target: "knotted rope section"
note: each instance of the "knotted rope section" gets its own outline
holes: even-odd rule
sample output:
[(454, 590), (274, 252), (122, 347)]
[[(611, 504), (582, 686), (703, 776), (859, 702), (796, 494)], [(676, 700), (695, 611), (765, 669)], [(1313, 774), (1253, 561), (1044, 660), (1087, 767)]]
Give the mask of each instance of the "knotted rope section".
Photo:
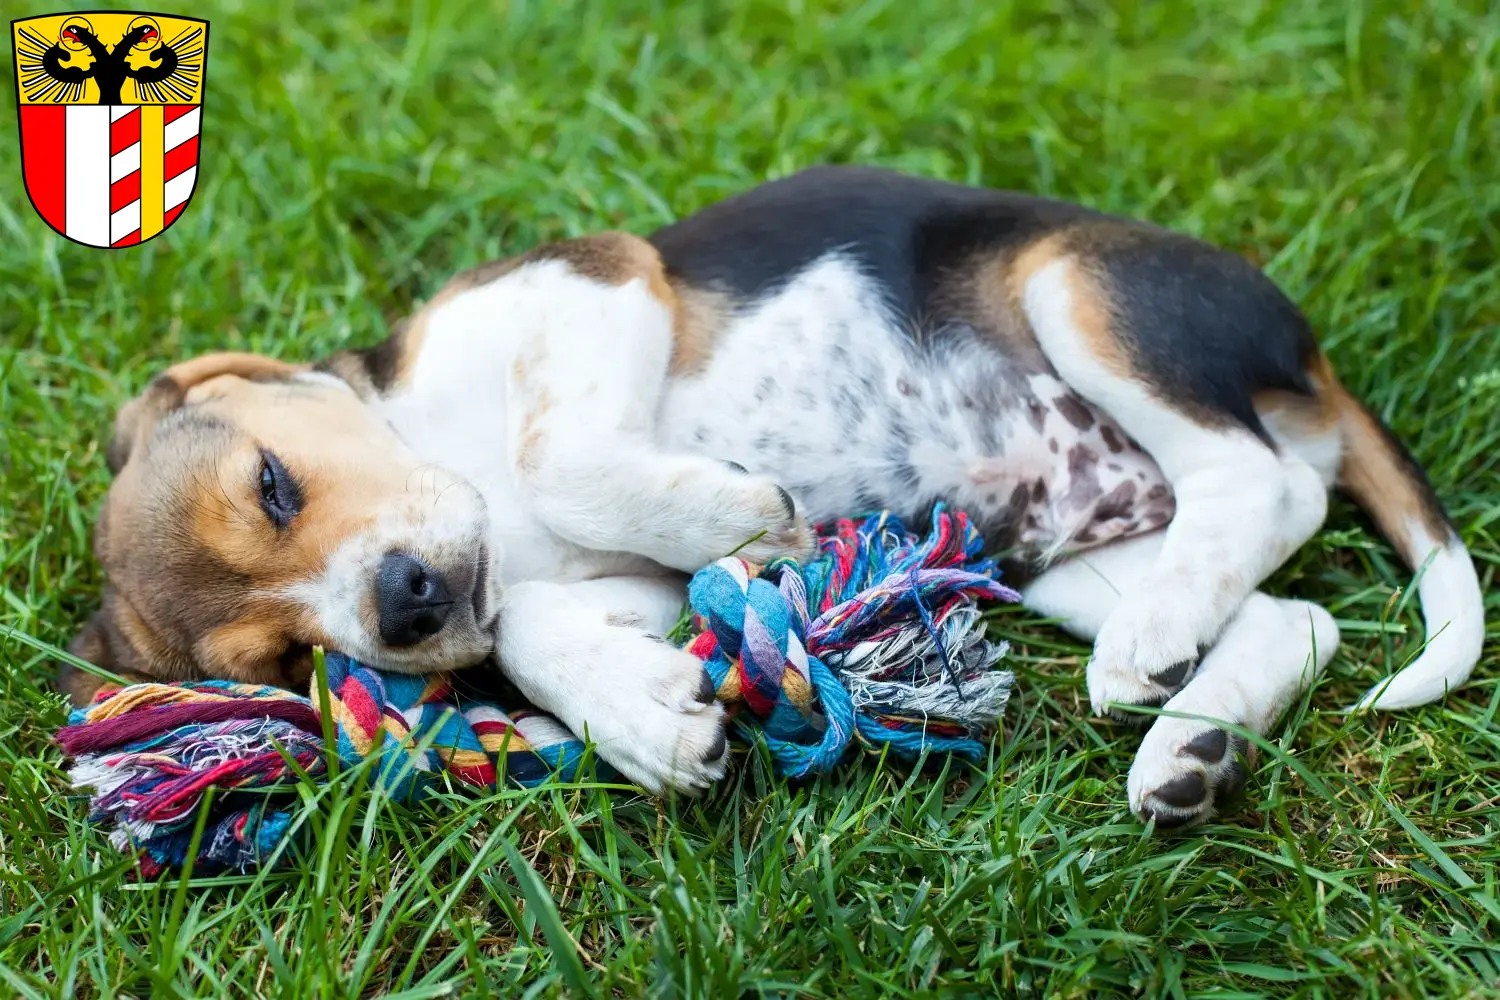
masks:
[(826, 771), (841, 759), (852, 741), (910, 757), (928, 749), (978, 760), (985, 752), (981, 740), (995, 725), (1008, 698), (1014, 675), (993, 669), (1005, 646), (986, 641), (975, 600), (1016, 601), (1019, 595), (995, 581), (995, 563), (982, 558), (983, 541), (965, 515), (937, 509), (929, 538), (919, 542), (894, 515), (880, 514), (858, 523), (842, 519), (820, 541), (820, 557), (804, 565), (785, 559), (760, 569), (739, 559), (723, 559), (695, 575), (688, 593), (699, 633), (686, 647), (704, 662), (720, 700), (735, 708), (738, 727), (749, 739), (762, 733), (782, 774), (792, 777)]
[[(585, 745), (555, 720), (526, 706), (478, 695), (457, 675), (414, 676), (382, 672), (332, 652), (325, 659), (327, 719), (317, 683), (310, 698), (272, 687), (217, 681), (139, 685), (102, 690), (92, 705), (75, 711), (56, 739), (72, 759), (72, 784), (91, 793), (91, 819), (110, 826), (113, 844), (139, 853), (145, 875), (187, 862), (200, 810), (208, 810), (194, 862), (202, 871), (256, 867), (294, 833), (293, 798), (287, 794), (299, 781), (330, 781), (329, 767), (368, 764), (369, 781), (395, 800), (415, 800), (448, 775), (456, 784), (484, 789), (503, 781), (530, 787), (552, 779), (573, 780), (588, 757)], [(764, 740), (779, 773), (794, 778), (827, 772), (856, 745), (909, 758), (930, 750), (979, 760), (1008, 699), (1014, 676), (996, 666), (1006, 647), (985, 639), (977, 600), (1018, 601), (1018, 594), (998, 583), (995, 563), (983, 557), (983, 541), (965, 515), (939, 507), (926, 540), (916, 538), (893, 514), (837, 522), (820, 540), (818, 556), (805, 564), (783, 559), (762, 567), (731, 556), (697, 573), (688, 587), (693, 629), (685, 647), (701, 659), (740, 736)]]

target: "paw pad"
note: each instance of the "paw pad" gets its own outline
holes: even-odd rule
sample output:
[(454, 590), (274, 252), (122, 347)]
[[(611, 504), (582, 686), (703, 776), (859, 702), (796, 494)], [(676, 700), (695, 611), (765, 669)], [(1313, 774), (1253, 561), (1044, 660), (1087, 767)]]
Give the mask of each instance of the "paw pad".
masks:
[(708, 704), (714, 701), (716, 697), (716, 691), (712, 681), (707, 672), (705, 671), (702, 676), (696, 696), (697, 701), (703, 704)]
[(1174, 691), (1181, 688), (1196, 665), (1193, 660), (1181, 660), (1161, 671), (1150, 675), (1153, 682)]
[(714, 741), (707, 751), (703, 759), (705, 763), (712, 764), (721, 760), (727, 754), (727, 734), (721, 726)]
[(1195, 771), (1179, 777), (1160, 786), (1153, 791), (1154, 798), (1167, 805), (1182, 809), (1191, 809), (1201, 804), (1208, 793), (1207, 783), (1202, 773)]
[[(1132, 792), (1132, 803), (1142, 820), (1155, 821), (1158, 828), (1164, 829), (1195, 825), (1209, 819), (1223, 803), (1242, 791), (1247, 773), (1237, 756), (1246, 749), (1246, 741), (1219, 727), (1198, 732), (1180, 744), (1166, 757), (1156, 757), (1150, 768), (1156, 775), (1142, 780), (1136, 768), (1132, 768), (1132, 782), (1141, 781)], [(1148, 741), (1159, 732), (1153, 729)]]
[(1179, 754), (1195, 757), (1210, 765), (1216, 764), (1224, 759), (1228, 746), (1228, 733), (1221, 729), (1211, 729), (1200, 734), (1183, 746)]

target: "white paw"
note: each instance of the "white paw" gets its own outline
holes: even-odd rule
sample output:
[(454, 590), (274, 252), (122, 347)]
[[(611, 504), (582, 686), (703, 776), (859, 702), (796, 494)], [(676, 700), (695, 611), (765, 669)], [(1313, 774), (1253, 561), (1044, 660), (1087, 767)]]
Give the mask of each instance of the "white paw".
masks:
[(1182, 604), (1164, 597), (1160, 602), (1128, 598), (1103, 622), (1086, 672), (1092, 710), (1097, 715), (1110, 714), (1122, 720), (1148, 724), (1152, 717), (1146, 714), (1125, 712), (1109, 706), (1160, 706), (1185, 686), (1195, 672), (1200, 654), (1197, 637), (1181, 618)]
[(1200, 824), (1212, 816), (1216, 806), (1239, 792), (1246, 776), (1239, 757), (1247, 752), (1243, 738), (1200, 721), (1162, 716), (1148, 732), (1130, 770), (1127, 784), (1130, 808), (1143, 822), (1154, 818), (1159, 829)]
[(608, 685), (601, 685), (572, 727), (595, 744), (599, 755), (632, 781), (655, 793), (671, 790), (695, 793), (704, 791), (724, 774), (728, 754), (723, 707), (716, 699), (700, 659), (634, 627), (620, 627), (602, 653), (609, 660)]
[(665, 514), (669, 519), (662, 552), (649, 555), (668, 566), (688, 572), (696, 571), (720, 558), (733, 554), (754, 562), (765, 562), (780, 556), (803, 557), (812, 551), (815, 539), (788, 492), (769, 477), (749, 474), (737, 464), (704, 460), (674, 477), (671, 492), (672, 509)]

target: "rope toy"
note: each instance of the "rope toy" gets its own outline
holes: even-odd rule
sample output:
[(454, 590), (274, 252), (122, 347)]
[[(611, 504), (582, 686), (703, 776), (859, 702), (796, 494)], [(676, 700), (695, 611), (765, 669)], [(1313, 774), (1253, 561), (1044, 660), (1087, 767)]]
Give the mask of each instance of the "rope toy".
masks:
[[(381, 672), (331, 652), (323, 660), (330, 719), (321, 716), (320, 676), (309, 698), (275, 687), (216, 681), (103, 688), (90, 706), (76, 710), (55, 738), (72, 760), (70, 781), (91, 794), (91, 820), (111, 826), (110, 840), (120, 850), (138, 852), (145, 876), (187, 863), (200, 810), (209, 811), (193, 862), (198, 870), (248, 870), (261, 864), (292, 835), (294, 815), (285, 792), (304, 779), (326, 783), (330, 769), (370, 762), (370, 782), (396, 801), (415, 801), (447, 776), (457, 784), (487, 790), (502, 781), (524, 786), (577, 778), (588, 756), (585, 745), (553, 718), (528, 707), (474, 696), (456, 675), (413, 676)], [(838, 522), (819, 539), (819, 555), (805, 564), (780, 559), (762, 567), (731, 556), (702, 569), (690, 582), (691, 632), (685, 647), (700, 658), (739, 735), (764, 740), (779, 774), (796, 779), (829, 771), (855, 746), (911, 759), (929, 750), (978, 761), (1008, 699), (1014, 675), (995, 666), (1007, 647), (985, 639), (978, 600), (1017, 602), (1019, 595), (997, 582), (998, 569), (966, 515), (937, 506), (927, 539), (918, 539), (891, 513)], [(325, 744), (325, 727), (334, 734), (335, 754)]]

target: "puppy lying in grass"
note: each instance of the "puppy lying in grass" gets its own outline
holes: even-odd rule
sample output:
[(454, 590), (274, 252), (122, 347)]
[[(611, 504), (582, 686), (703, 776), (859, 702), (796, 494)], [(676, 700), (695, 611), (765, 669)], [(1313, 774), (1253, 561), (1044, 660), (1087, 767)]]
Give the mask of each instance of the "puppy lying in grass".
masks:
[[(120, 412), (108, 460), (116, 475), (98, 525), (96, 549), (109, 578), (101, 609), (71, 646), (76, 655), (130, 677), (304, 684), (317, 643), (392, 671), (461, 668), (492, 657), (527, 697), (597, 743), (601, 756), (649, 789), (702, 789), (725, 769), (724, 720), (694, 657), (660, 640), (683, 607), (683, 574), (735, 550), (756, 561), (809, 548), (809, 523), (884, 507), (913, 518), (940, 498), (970, 512), (1006, 560), (1030, 607), (1095, 642), (1087, 683), (1096, 713), (1154, 705), (1263, 732), (1331, 659), (1339, 632), (1324, 608), (1255, 589), (1324, 523), (1330, 486), (1345, 486), (1420, 576), (1429, 642), (1421, 656), (1360, 704), (1390, 710), (1434, 700), (1467, 678), (1480, 655), (1484, 619), (1475, 568), (1421, 471), (1384, 426), (1341, 386), (1298, 310), (1251, 264), (1189, 238), (1070, 205), (855, 168), (821, 168), (768, 184), (643, 239), (615, 232), (551, 245), (461, 274), (378, 347), (342, 352), (312, 367), (248, 354), (213, 354), (172, 367)], [(1164, 826), (1202, 821), (1242, 781), (1236, 736), (1208, 722), (1163, 716), (1148, 729), (1128, 781), (1131, 808)], [(89, 699), (98, 681), (72, 670), (63, 679), (75, 702)]]

